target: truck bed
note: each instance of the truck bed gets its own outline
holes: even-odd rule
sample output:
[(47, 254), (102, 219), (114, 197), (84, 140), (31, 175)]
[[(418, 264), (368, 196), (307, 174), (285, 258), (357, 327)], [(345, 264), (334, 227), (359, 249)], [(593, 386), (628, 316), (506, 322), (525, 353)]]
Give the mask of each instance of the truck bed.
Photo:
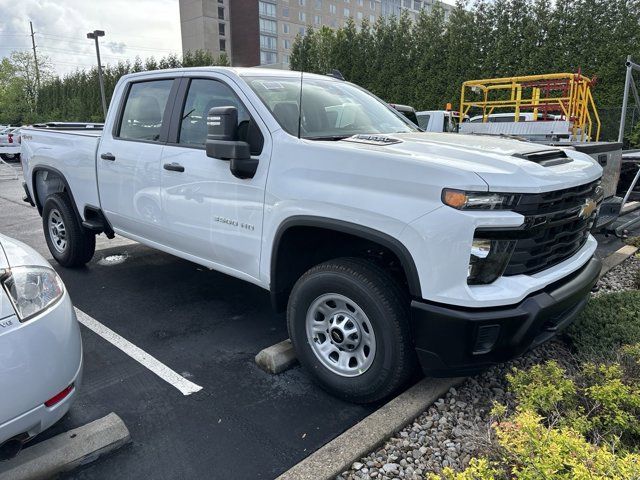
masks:
[[(46, 166), (64, 173), (69, 189), (73, 194), (77, 205), (99, 205), (98, 193), (95, 169), (96, 153), (102, 131), (96, 128), (77, 128), (25, 128), (22, 132), (22, 163), (25, 181), (32, 192), (36, 194), (38, 198), (46, 198), (46, 192), (33, 191), (36, 184), (34, 180), (38, 167)], [(84, 217), (85, 212), (78, 212)]]

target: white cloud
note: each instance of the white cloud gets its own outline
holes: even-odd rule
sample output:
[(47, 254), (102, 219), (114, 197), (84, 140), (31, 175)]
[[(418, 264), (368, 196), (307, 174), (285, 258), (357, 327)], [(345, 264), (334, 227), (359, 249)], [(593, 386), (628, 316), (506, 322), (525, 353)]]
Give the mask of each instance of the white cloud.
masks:
[(181, 54), (180, 22), (178, 0), (0, 0), (0, 58), (8, 55), (14, 50), (30, 50), (29, 20), (33, 21), (38, 54), (45, 55), (49, 58), (56, 72), (60, 74), (96, 65), (94, 42), (86, 38), (86, 33), (98, 29), (106, 31), (106, 36), (100, 39), (102, 63), (115, 63), (119, 60), (133, 60), (137, 55), (144, 59), (151, 56), (158, 58), (172, 53)]

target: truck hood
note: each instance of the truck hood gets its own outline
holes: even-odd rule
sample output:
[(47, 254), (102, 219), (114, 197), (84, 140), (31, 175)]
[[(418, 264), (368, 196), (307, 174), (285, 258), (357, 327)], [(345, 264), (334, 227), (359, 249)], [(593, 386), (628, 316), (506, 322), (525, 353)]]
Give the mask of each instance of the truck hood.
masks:
[[(417, 133), (371, 136), (364, 135), (352, 137), (339, 142), (347, 148), (371, 149), (426, 162), (433, 165), (439, 165), (474, 172), (485, 182), (490, 190), (510, 192), (536, 193), (571, 187), (593, 181), (602, 175), (602, 168), (590, 156), (572, 150), (568, 150), (522, 141), (487, 136), (421, 132)], [(562, 162), (539, 162), (539, 153), (551, 151), (569, 157)]]

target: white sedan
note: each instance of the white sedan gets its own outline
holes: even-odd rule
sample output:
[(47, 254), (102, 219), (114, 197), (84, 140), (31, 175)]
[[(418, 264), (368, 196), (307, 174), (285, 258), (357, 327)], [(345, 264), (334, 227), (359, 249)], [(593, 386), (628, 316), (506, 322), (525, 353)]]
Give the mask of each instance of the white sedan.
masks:
[(0, 129), (0, 158), (6, 161), (20, 161), (21, 139), (21, 131), (20, 127), (9, 127), (4, 129)]
[(70, 298), (60, 278), (44, 258), (27, 245), (0, 234), (0, 393), (0, 461), (15, 456), (26, 442), (61, 419), (68, 411), (76, 396), (82, 376), (83, 354), (79, 327)]

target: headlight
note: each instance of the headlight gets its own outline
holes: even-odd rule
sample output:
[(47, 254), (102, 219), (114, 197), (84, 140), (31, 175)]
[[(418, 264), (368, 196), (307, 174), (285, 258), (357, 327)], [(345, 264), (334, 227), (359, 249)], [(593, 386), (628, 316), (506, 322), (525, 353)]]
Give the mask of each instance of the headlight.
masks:
[(512, 240), (493, 240), (478, 238), (474, 238), (472, 245), (468, 270), (467, 283), (471, 285), (487, 284), (491, 283), (501, 276), (504, 272), (513, 252), (516, 242)]
[(516, 194), (485, 192), (468, 192), (452, 189), (443, 189), (441, 198), (444, 204), (460, 210), (502, 210), (514, 208), (517, 204), (520, 196)]
[(49, 268), (37, 266), (26, 266), (8, 269), (0, 277), (3, 286), (12, 302), (17, 314), (21, 321), (27, 320), (53, 305), (61, 298), (64, 292), (63, 283), (55, 271)]

